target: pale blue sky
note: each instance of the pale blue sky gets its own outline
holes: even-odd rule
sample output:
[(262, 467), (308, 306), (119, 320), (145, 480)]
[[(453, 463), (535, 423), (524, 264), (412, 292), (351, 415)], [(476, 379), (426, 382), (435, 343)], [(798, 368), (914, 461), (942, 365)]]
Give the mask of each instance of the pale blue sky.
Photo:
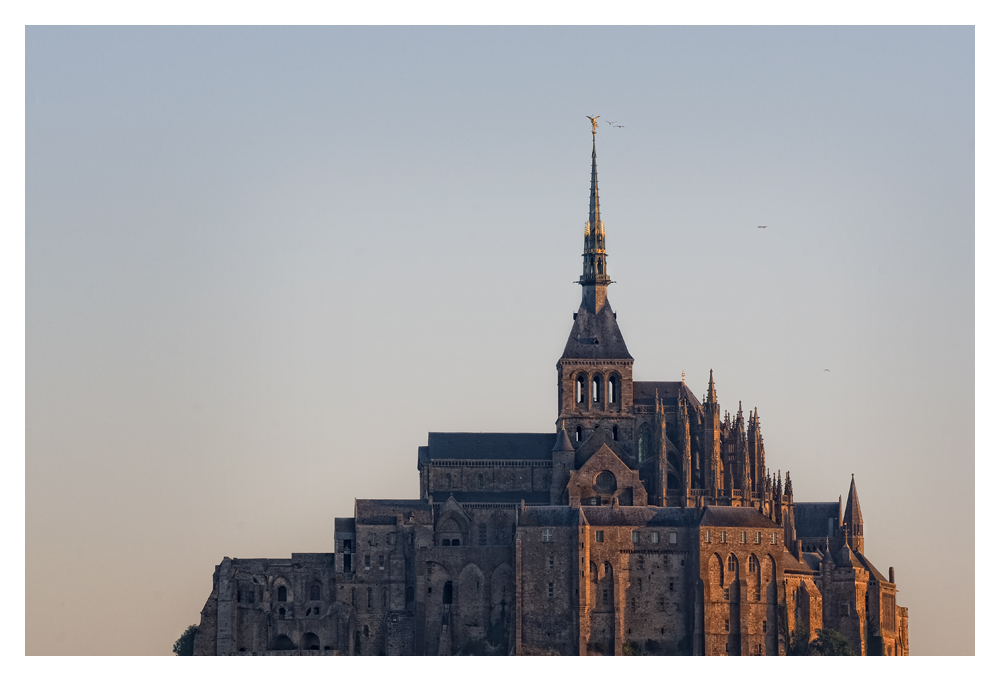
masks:
[(28, 653), (168, 654), (176, 636), (199, 616), (221, 557), (283, 557), (294, 551), (331, 551), (333, 516), (351, 515), (353, 498), (417, 495), (416, 452), (430, 430), (551, 431), (556, 416), (554, 368), (575, 312), (591, 156), (588, 113), (626, 125), (598, 132), (598, 159), (613, 288), (609, 295), (641, 380), (686, 380), (700, 396), (712, 367), (723, 407), (759, 407), (769, 466), (792, 471), (797, 501), (837, 500), (855, 473), (864, 515), (867, 554), (884, 573), (894, 565), (915, 654), (972, 653), (974, 633), (974, 36), (972, 28), (241, 28), (29, 28), (26, 43), (26, 629)]

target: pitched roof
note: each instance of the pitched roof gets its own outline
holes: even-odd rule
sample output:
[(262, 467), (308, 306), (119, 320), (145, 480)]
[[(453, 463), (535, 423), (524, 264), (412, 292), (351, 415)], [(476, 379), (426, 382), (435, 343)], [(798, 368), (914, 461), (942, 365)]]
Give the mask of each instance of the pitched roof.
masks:
[(427, 524), (431, 523), (430, 505), (424, 500), (389, 500), (355, 499), (355, 515), (357, 524), (376, 525), (396, 525), (397, 514), (401, 514), (405, 517), (410, 513), (417, 522)]
[(509, 460), (551, 460), (551, 454), (556, 438), (555, 433), (438, 433), (430, 432), (425, 456), (430, 460), (450, 459)]
[(550, 491), (501, 491), (497, 492), (484, 490), (476, 490), (472, 491), (443, 491), (439, 494), (435, 493), (434, 498), (435, 503), (444, 503), (448, 496), (453, 496), (458, 504), (479, 503), (518, 504), (523, 500), (528, 504), (550, 504)]
[(779, 525), (768, 518), (755, 508), (744, 507), (706, 506), (700, 524), (704, 526), (733, 527), (754, 527), (772, 529), (781, 529)]
[(582, 304), (575, 316), (574, 323), (562, 355), (566, 359), (633, 359), (628, 351), (614, 314), (608, 302), (598, 312), (592, 313)]
[(657, 393), (663, 401), (675, 402), (679, 391), (684, 389), (689, 404), (698, 405), (702, 404), (686, 384), (680, 381), (633, 381), (633, 401), (637, 404), (653, 404)]
[(855, 551), (853, 553), (858, 561), (876, 578), (881, 581), (888, 582), (889, 580), (884, 577), (870, 561), (862, 553)]
[(698, 509), (667, 508), (646, 506), (642, 507), (612, 506), (602, 506), (596, 507), (582, 506), (581, 509), (589, 525), (601, 526), (663, 526), (676, 527), (697, 525), (698, 515)]
[(850, 529), (857, 525), (862, 525), (863, 521), (861, 513), (859, 498), (856, 490), (853, 473), (848, 497), (845, 508), (843, 524)]
[[(834, 536), (840, 525), (840, 502), (796, 502), (793, 507), (794, 521), (797, 536), (803, 538)], [(831, 518), (833, 522), (833, 534), (829, 533)]]

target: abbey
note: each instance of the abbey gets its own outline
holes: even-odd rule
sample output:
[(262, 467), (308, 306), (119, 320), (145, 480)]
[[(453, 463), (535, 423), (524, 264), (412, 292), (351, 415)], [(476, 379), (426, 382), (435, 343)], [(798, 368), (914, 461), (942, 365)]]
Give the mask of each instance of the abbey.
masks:
[(852, 476), (846, 503), (794, 501), (791, 476), (769, 473), (758, 411), (723, 412), (711, 370), (701, 401), (684, 381), (633, 381), (633, 362), (608, 299), (607, 250), (597, 188), (596, 135), (592, 159), (589, 217), (585, 227), (581, 303), (561, 357), (557, 360), (558, 402), (554, 433), (429, 433), (427, 445), (418, 447), (419, 499), (355, 501), (354, 517), (335, 519), (332, 552), (279, 559), (223, 559), (216, 569), (195, 642), (196, 655), (445, 655), (468, 654), (609, 655), (785, 655), (826, 627), (845, 636), (857, 654), (908, 655), (907, 609), (897, 605), (893, 567), (887, 578), (866, 558), (860, 499)]

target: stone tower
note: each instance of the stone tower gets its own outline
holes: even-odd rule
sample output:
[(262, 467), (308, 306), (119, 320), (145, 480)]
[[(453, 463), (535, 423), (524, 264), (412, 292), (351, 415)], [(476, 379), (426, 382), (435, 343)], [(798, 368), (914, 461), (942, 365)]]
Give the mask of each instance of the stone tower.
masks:
[(584, 235), (583, 271), (578, 283), (582, 286), (582, 300), (579, 310), (574, 315), (574, 324), (561, 357), (557, 363), (559, 408), (558, 425), (565, 428), (574, 443), (584, 442), (598, 427), (608, 431), (609, 440), (625, 443), (631, 441), (631, 410), (633, 394), (632, 375), (633, 358), (629, 353), (607, 297), (607, 288), (611, 281), (608, 274), (604, 224), (601, 219), (598, 187), (595, 130), (593, 149), (589, 212)]

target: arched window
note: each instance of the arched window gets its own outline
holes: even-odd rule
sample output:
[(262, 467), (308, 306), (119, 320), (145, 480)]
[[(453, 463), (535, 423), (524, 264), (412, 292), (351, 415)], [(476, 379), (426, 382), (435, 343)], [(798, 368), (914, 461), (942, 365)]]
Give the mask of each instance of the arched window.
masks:
[(592, 377), (591, 386), (591, 398), (592, 404), (597, 405), (601, 404), (601, 395), (603, 380), (599, 374)]
[(373, 591), (371, 587), (367, 588), (367, 608), (371, 609), (373, 606)]
[(619, 400), (619, 394), (620, 390), (619, 385), (619, 380), (617, 376), (613, 375), (608, 378), (608, 386), (607, 395), (609, 404), (616, 404)]
[(603, 261), (598, 261), (597, 267), (598, 269), (598, 274), (603, 274)]
[(619, 436), (619, 431), (618, 426), (613, 426), (612, 431), (613, 440), (618, 442)]
[(448, 581), (444, 583), (443, 602), (445, 604), (452, 604), (453, 596), (453, 585), (451, 581)]
[(461, 540), (457, 538), (452, 540), (452, 546), (460, 546), (461, 544)]
[(582, 374), (576, 378), (576, 400), (577, 404), (585, 404), (587, 396), (586, 393), (586, 376)]
[(582, 427), (578, 426), (577, 427), (575, 432), (576, 436), (576, 441), (581, 441), (582, 437)]
[(441, 545), (444, 546), (451, 546), (451, 540), (449, 539), (442, 539), (442, 541)]
[(283, 619), (285, 618), (286, 612), (285, 608), (279, 608), (278, 615), (279, 613), (279, 619)]
[(638, 442), (638, 460), (640, 463), (645, 460), (648, 459), (651, 453), (652, 441), (652, 433), (648, 425), (645, 424), (640, 427)]
[(759, 574), (759, 562), (755, 555), (751, 555), (748, 562), (748, 570), (750, 574)]
[(320, 650), (320, 642), (318, 636), (311, 632), (304, 634), (301, 640), (301, 648), (304, 650)]
[(735, 573), (738, 569), (738, 561), (734, 554), (730, 554), (727, 560), (727, 571)]
[(277, 592), (277, 599), (279, 602), (283, 602), (287, 601), (287, 590), (285, 586), (279, 586)]
[(310, 588), (310, 601), (317, 601), (321, 599), (321, 587), (317, 584), (313, 584)]

